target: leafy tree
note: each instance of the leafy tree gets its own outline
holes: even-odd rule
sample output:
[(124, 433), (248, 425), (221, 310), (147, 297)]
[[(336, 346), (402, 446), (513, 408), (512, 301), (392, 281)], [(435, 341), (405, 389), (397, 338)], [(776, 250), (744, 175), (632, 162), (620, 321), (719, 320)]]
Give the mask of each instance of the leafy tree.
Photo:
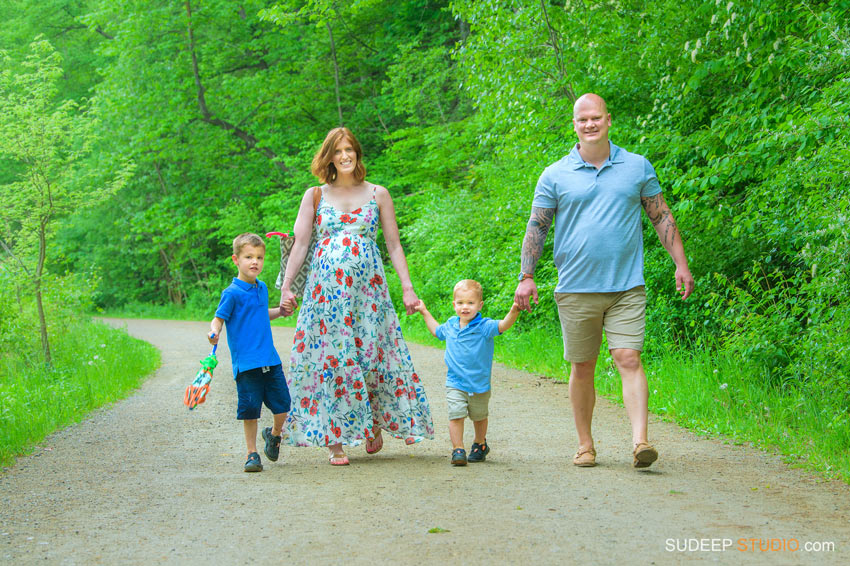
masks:
[(84, 170), (85, 157), (90, 151), (93, 138), (92, 125), (75, 101), (56, 101), (57, 83), (62, 74), (60, 57), (47, 40), (37, 39), (30, 46), (30, 52), (18, 71), (9, 56), (3, 56), (0, 74), (0, 155), (12, 162), (11, 172), (0, 186), (0, 196), (4, 203), (2, 214), (4, 248), (14, 261), (3, 263), (10, 268), (18, 271), (18, 277), (31, 278), (38, 311), (42, 349), (47, 364), (52, 362), (43, 299), (48, 243), (58, 220), (81, 207), (105, 198), (117, 184), (98, 184), (96, 178)]

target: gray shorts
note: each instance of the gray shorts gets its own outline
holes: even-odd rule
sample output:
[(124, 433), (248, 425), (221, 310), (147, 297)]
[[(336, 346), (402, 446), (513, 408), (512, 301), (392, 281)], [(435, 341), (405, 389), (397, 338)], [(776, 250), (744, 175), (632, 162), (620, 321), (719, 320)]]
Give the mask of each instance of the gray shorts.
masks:
[(609, 349), (627, 348), (639, 351), (643, 350), (645, 323), (646, 295), (644, 286), (639, 286), (622, 292), (606, 293), (555, 293), (562, 330), (564, 349), (564, 360), (571, 362), (582, 362), (596, 359), (599, 354), (603, 329), (607, 338)]
[(488, 407), (491, 391), (481, 393), (471, 394), (461, 390), (447, 387), (446, 391), (448, 414), (450, 420), (460, 419), (468, 417), (473, 421), (480, 421), (488, 418)]

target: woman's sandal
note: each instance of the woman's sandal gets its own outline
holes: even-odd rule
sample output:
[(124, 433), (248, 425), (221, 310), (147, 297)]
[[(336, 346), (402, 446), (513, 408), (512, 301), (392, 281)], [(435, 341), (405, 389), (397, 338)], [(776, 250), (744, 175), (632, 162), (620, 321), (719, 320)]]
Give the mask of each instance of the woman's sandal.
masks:
[(382, 434), (379, 432), (374, 439), (366, 439), (366, 450), (367, 454), (375, 454), (381, 450), (383, 446), (383, 441)]
[(344, 454), (333, 454), (329, 455), (329, 461), (330, 465), (335, 466), (345, 466), (350, 464), (348, 457)]
[(573, 458), (573, 465), (580, 467), (592, 467), (596, 466), (596, 451), (592, 448), (583, 450), (580, 448)]

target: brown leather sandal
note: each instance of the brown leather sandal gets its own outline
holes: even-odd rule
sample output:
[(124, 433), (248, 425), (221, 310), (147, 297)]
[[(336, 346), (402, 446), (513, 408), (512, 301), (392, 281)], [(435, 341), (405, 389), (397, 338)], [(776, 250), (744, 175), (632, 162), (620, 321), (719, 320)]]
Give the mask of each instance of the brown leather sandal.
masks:
[(596, 466), (596, 451), (592, 448), (583, 450), (580, 448), (573, 458), (573, 465), (580, 467), (592, 467)]
[(643, 442), (636, 444), (633, 455), (634, 455), (633, 467), (637, 468), (645, 468), (651, 466), (651, 464), (657, 460), (658, 456), (658, 452), (650, 444)]

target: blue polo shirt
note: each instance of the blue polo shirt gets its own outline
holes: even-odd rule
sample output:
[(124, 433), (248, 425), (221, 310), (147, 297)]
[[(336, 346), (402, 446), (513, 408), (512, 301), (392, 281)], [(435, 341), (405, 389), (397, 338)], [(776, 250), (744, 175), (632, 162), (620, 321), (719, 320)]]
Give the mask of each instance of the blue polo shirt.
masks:
[(273, 343), (268, 310), (268, 290), (266, 285), (260, 280), (253, 284), (234, 278), (231, 284), (223, 291), (215, 315), (225, 321), (227, 330), (227, 340), (231, 355), (234, 378), (241, 372), (260, 367), (279, 365), (281, 361)]
[(499, 321), (482, 317), (479, 312), (463, 329), (460, 328), (458, 316), (454, 316), (435, 329), (435, 334), (438, 339), (446, 341), (445, 360), (448, 369), (446, 386), (475, 394), (490, 391), (490, 380), (494, 349), (494, 337), (500, 334), (498, 329)]
[(554, 220), (554, 259), (558, 272), (558, 284), (555, 291), (564, 293), (619, 292), (644, 284), (643, 271), (643, 249), (641, 219), (641, 198), (653, 196), (662, 192), (654, 169), (647, 159), (640, 155), (629, 152), (609, 142), (610, 152), (608, 160), (598, 169), (581, 158), (577, 146), (565, 157), (545, 169), (537, 182), (532, 207), (556, 209)]

